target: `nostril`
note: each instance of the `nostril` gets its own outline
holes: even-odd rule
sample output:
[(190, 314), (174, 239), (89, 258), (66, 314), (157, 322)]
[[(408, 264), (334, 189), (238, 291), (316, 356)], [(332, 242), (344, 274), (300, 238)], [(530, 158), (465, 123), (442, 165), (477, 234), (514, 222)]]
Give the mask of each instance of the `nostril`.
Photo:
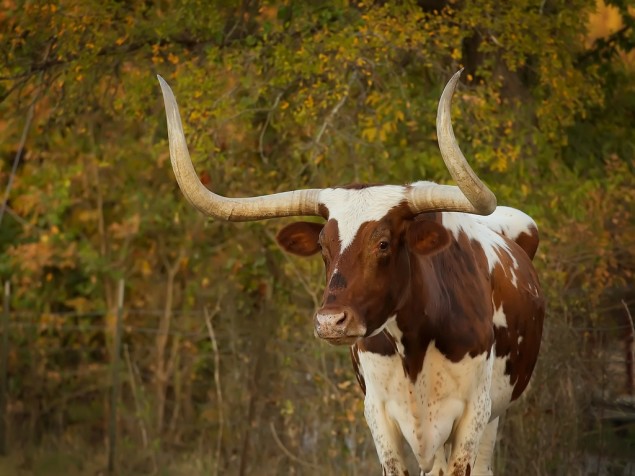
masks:
[(354, 309), (338, 307), (319, 309), (314, 316), (314, 325), (315, 335), (320, 338), (325, 339), (333, 344), (342, 344), (352, 342), (353, 340), (366, 334), (366, 327), (364, 322), (359, 322), (359, 318)]
[(344, 324), (347, 318), (347, 316), (346, 312), (342, 312), (344, 313), (341, 313), (341, 317), (336, 321), (336, 325), (339, 325), (337, 326)]

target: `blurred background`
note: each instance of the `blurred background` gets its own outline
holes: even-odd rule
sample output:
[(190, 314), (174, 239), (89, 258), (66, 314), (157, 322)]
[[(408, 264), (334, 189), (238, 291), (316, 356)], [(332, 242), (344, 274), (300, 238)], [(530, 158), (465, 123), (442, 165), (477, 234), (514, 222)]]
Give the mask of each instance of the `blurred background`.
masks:
[(0, 335), (0, 475), (120, 475), (379, 474), (380, 470), (346, 348), (331, 347), (314, 338), (311, 317), (321, 297), (322, 261), (284, 255), (272, 238), (287, 220), (227, 224), (203, 217), (184, 201), (171, 171), (164, 111), (156, 73), (167, 79), (179, 100), (190, 150), (202, 181), (221, 195), (242, 196), (357, 182), (405, 183), (421, 179), (449, 182), (436, 142), (435, 110), (443, 86), (457, 69), (466, 68), (453, 103), (454, 128), (461, 147), (476, 171), (496, 192), (499, 203), (520, 208), (537, 220), (543, 240), (535, 261), (549, 302), (540, 360), (530, 389), (503, 419), (495, 454), (497, 475), (635, 475), (634, 327), (635, 301), (635, 11), (628, 0), (409, 1), (123, 0), (0, 1), (0, 278), (5, 285)]

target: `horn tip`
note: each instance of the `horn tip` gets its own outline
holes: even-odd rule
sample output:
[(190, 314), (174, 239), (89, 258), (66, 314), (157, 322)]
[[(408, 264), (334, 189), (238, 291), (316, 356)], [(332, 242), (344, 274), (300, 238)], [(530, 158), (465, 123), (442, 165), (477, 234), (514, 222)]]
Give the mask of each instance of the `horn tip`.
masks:
[(461, 75), (465, 68), (463, 67), (460, 69), (455, 73), (453, 75), (449, 81), (448, 80), (447, 86), (449, 86), (453, 89), (458, 82)]
[(163, 77), (159, 74), (156, 75), (158, 80), (161, 84), (166, 83), (166, 82)]
[(171, 88), (167, 82), (163, 78), (163, 77), (157, 74), (157, 76), (164, 99), (166, 108), (168, 108), (172, 106), (176, 107), (176, 100), (173, 93)]

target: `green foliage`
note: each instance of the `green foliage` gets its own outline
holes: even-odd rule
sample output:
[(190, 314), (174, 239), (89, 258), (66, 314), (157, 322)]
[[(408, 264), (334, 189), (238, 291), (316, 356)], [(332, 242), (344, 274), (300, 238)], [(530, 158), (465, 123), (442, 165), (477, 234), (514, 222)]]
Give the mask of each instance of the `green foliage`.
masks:
[[(205, 220), (183, 200), (171, 173), (163, 108), (155, 75), (162, 74), (176, 91), (193, 160), (202, 180), (219, 194), (242, 196), (355, 182), (403, 183), (421, 179), (450, 180), (438, 153), (434, 123), (440, 90), (454, 71), (466, 67), (453, 107), (455, 134), (472, 165), (496, 192), (500, 203), (520, 207), (537, 219), (544, 237), (537, 263), (550, 300), (550, 323), (596, 325), (616, 319), (606, 308), (633, 297), (633, 176), (635, 148), (633, 70), (618, 54), (633, 49), (633, 19), (626, 2), (610, 1), (622, 14), (624, 27), (610, 37), (585, 47), (588, 14), (597, 6), (592, 0), (431, 2), (145, 1), (104, 0), (19, 2), (9, 0), (0, 16), (0, 176), (6, 184), (15, 153), (23, 152), (0, 232), (0, 277), (12, 280), (14, 309), (41, 312), (46, 321), (34, 334), (17, 336), (21, 355), (12, 362), (13, 394), (16, 400), (43, 395), (37, 381), (59, 369), (103, 371), (108, 359), (118, 278), (126, 278), (127, 326), (164, 329), (167, 339), (144, 340), (137, 335), (129, 337), (130, 347), (152, 349), (139, 365), (150, 375), (137, 383), (148, 391), (138, 399), (154, 445), (179, 444), (184, 432), (169, 431), (169, 419), (186, 418), (216, 424), (219, 410), (209, 406), (214, 371), (208, 339), (179, 339), (169, 331), (194, 332), (204, 324), (196, 311), (219, 304), (221, 310), (215, 322), (242, 370), (222, 364), (228, 392), (236, 397), (224, 409), (242, 424), (224, 438), (223, 448), (250, 447), (240, 440), (258, 418), (274, 415), (290, 440), (301, 430), (316, 433), (323, 449), (315, 450), (315, 458), (332, 460), (335, 473), (353, 452), (368, 448), (359, 399), (344, 353), (311, 341), (310, 314), (320, 299), (322, 264), (283, 256), (271, 239), (282, 223), (226, 224)], [(71, 324), (85, 329), (97, 324), (99, 330), (70, 336), (48, 331), (66, 310), (86, 315)], [(30, 345), (35, 349), (78, 349), (72, 362), (45, 355), (29, 360)], [(71, 395), (93, 376), (72, 383), (53, 379), (46, 392)], [(298, 357), (280, 354), (277, 341), (303, 343)], [(83, 412), (98, 411), (82, 405), (68, 418), (92, 424)], [(268, 397), (248, 391), (242, 379), (258, 382)], [(509, 455), (527, 462), (544, 450), (538, 438), (533, 454)], [(529, 411), (538, 415), (546, 402), (535, 398)], [(24, 131), (29, 108), (35, 112), (32, 126)], [(270, 441), (269, 425), (263, 425), (261, 441)], [(17, 151), (23, 131), (27, 134), (25, 151)], [(167, 309), (156, 316), (134, 310)], [(252, 401), (257, 416), (244, 416)], [(547, 463), (562, 468), (556, 455)], [(544, 345), (560, 348), (556, 337)], [(311, 391), (302, 392), (308, 374)]]

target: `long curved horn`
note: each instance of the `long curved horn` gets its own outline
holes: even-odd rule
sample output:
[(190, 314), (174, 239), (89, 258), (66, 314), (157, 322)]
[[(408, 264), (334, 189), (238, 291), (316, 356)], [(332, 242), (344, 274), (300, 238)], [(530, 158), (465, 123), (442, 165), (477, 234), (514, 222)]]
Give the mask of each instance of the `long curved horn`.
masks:
[(188, 201), (203, 213), (219, 219), (231, 221), (250, 221), (277, 217), (307, 215), (321, 216), (318, 200), (320, 189), (297, 190), (262, 196), (242, 198), (228, 198), (217, 195), (206, 188), (201, 182), (192, 164), (184, 135), (181, 119), (175, 97), (170, 87), (162, 77), (158, 75), (158, 79), (162, 90), (166, 111), (171, 162), (179, 187)]
[(477, 176), (470, 166), (462, 153), (456, 140), (451, 122), (451, 101), (462, 70), (455, 73), (446, 86), (439, 101), (437, 116), (437, 133), (439, 146), (444, 162), (459, 187), (428, 183), (424, 186), (411, 187), (410, 206), (416, 212), (435, 210), (458, 211), (483, 215), (488, 215), (496, 209), (496, 197), (491, 191)]

